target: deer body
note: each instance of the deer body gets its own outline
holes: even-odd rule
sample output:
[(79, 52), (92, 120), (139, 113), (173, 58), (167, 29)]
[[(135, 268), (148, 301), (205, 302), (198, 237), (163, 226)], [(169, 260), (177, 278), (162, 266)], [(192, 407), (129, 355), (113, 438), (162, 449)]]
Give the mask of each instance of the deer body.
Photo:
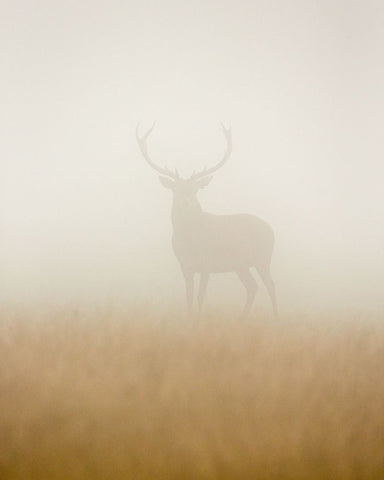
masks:
[(178, 261), (183, 267), (196, 273), (220, 273), (237, 271), (241, 268), (247, 268), (261, 266), (270, 262), (274, 240), (273, 232), (267, 223), (257, 217), (245, 214), (231, 215), (214, 215), (206, 212), (202, 212), (190, 218), (185, 218), (179, 223), (173, 222), (174, 235), (173, 240), (173, 248)]
[(257, 289), (257, 284), (250, 271), (252, 267), (256, 268), (267, 289), (271, 299), (275, 315), (277, 317), (277, 310), (274, 284), (270, 275), (270, 265), (274, 242), (274, 235), (270, 226), (263, 220), (255, 216), (246, 214), (224, 215), (215, 215), (203, 211), (197, 199), (198, 190), (208, 185), (213, 177), (207, 176), (222, 166), (230, 155), (231, 149), (231, 133), (229, 129), (222, 128), (227, 140), (227, 150), (221, 162), (216, 166), (197, 174), (192, 175), (189, 179), (182, 179), (176, 174), (154, 164), (147, 153), (146, 139), (154, 127), (152, 127), (141, 139), (137, 132), (137, 139), (144, 157), (150, 165), (163, 175), (159, 178), (163, 186), (171, 190), (173, 194), (172, 216), (173, 232), (173, 250), (180, 264), (185, 279), (188, 313), (192, 311), (194, 285), (194, 274), (200, 274), (200, 284), (197, 298), (200, 312), (202, 306), (210, 273), (235, 272), (243, 284), (247, 293), (247, 297), (243, 312), (243, 317), (248, 314), (253, 302)]

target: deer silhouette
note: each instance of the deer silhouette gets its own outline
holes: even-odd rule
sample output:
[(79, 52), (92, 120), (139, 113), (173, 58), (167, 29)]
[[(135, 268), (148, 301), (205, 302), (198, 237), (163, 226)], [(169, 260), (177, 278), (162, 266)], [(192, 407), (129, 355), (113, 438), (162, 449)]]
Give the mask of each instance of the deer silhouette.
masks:
[(274, 283), (270, 274), (270, 266), (274, 243), (274, 234), (272, 228), (263, 220), (255, 216), (247, 214), (217, 215), (203, 211), (197, 198), (198, 191), (208, 185), (212, 179), (212, 175), (226, 163), (232, 151), (232, 139), (231, 128), (221, 127), (226, 140), (226, 150), (221, 160), (212, 167), (193, 174), (190, 178), (180, 178), (177, 169), (173, 172), (154, 163), (148, 154), (147, 139), (154, 127), (154, 125), (140, 137), (138, 124), (136, 131), (136, 136), (139, 147), (147, 163), (160, 174), (160, 181), (164, 187), (171, 190), (173, 194), (172, 214), (173, 234), (173, 249), (181, 268), (185, 280), (188, 317), (192, 313), (194, 290), (194, 274), (200, 274), (200, 282), (197, 298), (199, 315), (201, 313), (209, 276), (214, 273), (235, 272), (246, 289), (247, 295), (242, 317), (246, 317), (251, 309), (258, 287), (250, 269), (255, 267), (270, 296), (275, 317), (277, 317), (277, 307)]

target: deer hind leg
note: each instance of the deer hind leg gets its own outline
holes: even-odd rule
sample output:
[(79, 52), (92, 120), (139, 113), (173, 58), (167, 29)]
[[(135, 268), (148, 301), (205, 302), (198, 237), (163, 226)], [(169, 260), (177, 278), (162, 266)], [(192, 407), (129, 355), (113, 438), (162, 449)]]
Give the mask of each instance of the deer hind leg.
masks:
[(267, 290), (271, 300), (275, 319), (279, 318), (278, 317), (278, 313), (277, 304), (276, 298), (275, 285), (271, 277), (269, 270), (269, 268), (263, 268), (257, 267), (257, 270)]
[(197, 298), (198, 304), (198, 310), (199, 316), (201, 316), (204, 299), (207, 287), (209, 276), (209, 275), (210, 274), (202, 272), (204, 273), (201, 273), (200, 278), (199, 289)]
[(247, 297), (245, 305), (242, 314), (241, 318), (246, 318), (248, 315), (254, 301), (255, 296), (258, 288), (256, 281), (250, 272), (249, 268), (245, 268), (236, 272), (240, 280), (243, 284), (245, 288), (247, 293)]

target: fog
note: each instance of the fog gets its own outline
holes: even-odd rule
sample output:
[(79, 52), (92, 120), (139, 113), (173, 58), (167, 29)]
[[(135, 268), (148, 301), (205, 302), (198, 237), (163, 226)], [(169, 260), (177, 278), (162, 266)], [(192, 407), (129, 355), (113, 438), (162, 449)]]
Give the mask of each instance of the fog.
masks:
[[(179, 170), (182, 177), (219, 161), (226, 146), (219, 124), (232, 125), (233, 151), (227, 163), (198, 197), (204, 210), (214, 213), (250, 213), (265, 219), (274, 229), (276, 240), (272, 266), (281, 310), (351, 309), (383, 312), (384, 258), (383, 128), (384, 120), (384, 7), (380, 1), (305, 0), (205, 1), (24, 1), (3, 1), (1, 8), (1, 66), (0, 291), (2, 302), (62, 302), (99, 304), (105, 302), (145, 302), (170, 304), (184, 300), (184, 286), (179, 266), (172, 251), (171, 196), (142, 157), (134, 135), (138, 121), (144, 131), (157, 121), (148, 143), (151, 156), (160, 165)], [(225, 303), (236, 306), (243, 301), (243, 288), (234, 274), (228, 273), (211, 278), (206, 302), (210, 309)], [(255, 308), (270, 308), (264, 288), (260, 288)]]

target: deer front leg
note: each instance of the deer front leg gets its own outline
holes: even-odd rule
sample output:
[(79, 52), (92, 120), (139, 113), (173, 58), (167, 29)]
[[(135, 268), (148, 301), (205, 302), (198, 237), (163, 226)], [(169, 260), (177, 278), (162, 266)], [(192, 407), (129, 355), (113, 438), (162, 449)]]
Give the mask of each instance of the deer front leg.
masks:
[(192, 316), (193, 301), (194, 289), (194, 279), (193, 272), (183, 270), (183, 272), (185, 280), (186, 291), (187, 311), (187, 318), (191, 318)]
[(200, 281), (198, 295), (197, 299), (198, 301), (198, 309), (199, 317), (201, 316), (203, 303), (206, 291), (209, 275), (208, 273), (201, 273), (200, 277)]

